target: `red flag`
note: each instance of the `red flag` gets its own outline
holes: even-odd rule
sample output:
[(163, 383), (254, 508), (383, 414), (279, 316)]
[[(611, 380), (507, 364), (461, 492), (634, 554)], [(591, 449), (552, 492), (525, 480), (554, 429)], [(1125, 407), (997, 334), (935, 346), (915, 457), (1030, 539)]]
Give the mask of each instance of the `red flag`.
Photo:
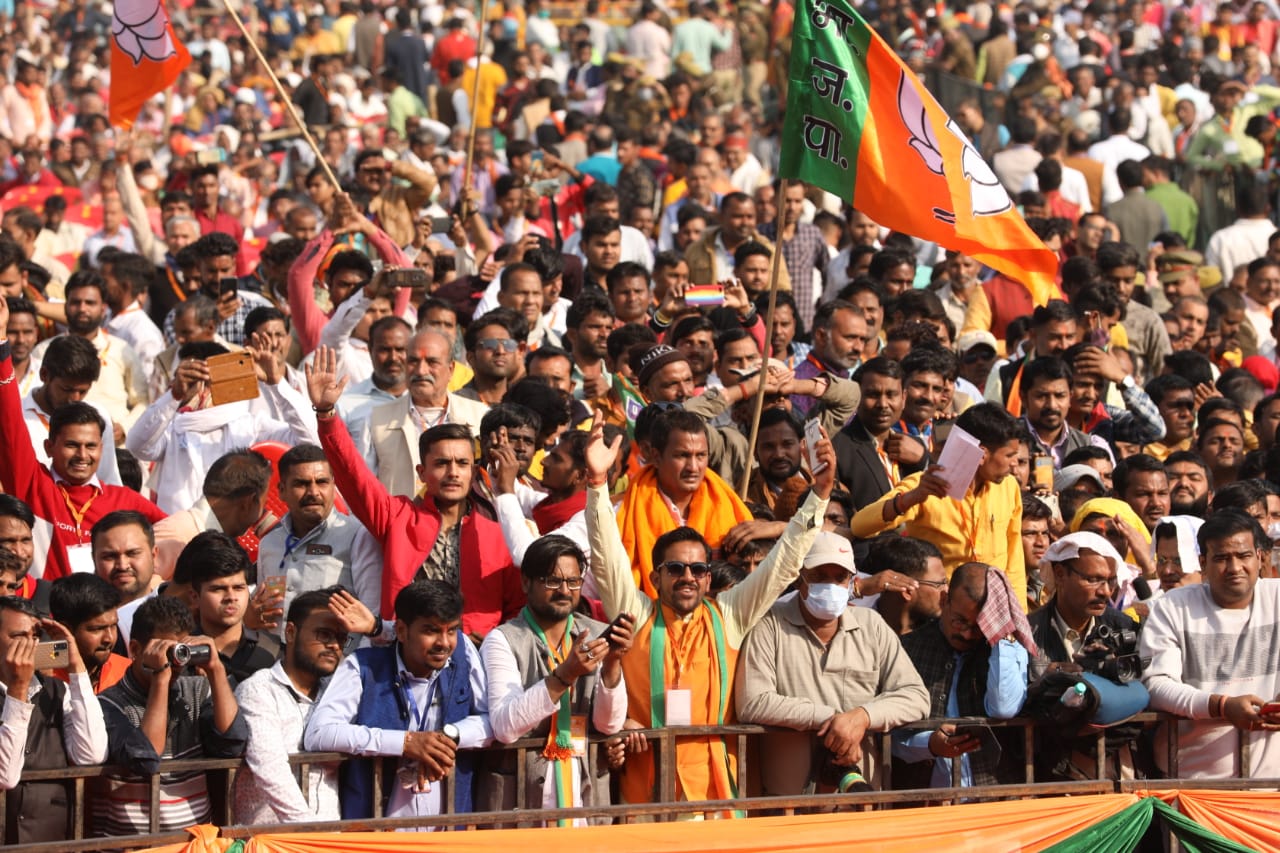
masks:
[(148, 99), (171, 86), (191, 61), (189, 51), (176, 38), (168, 13), (161, 0), (116, 0), (113, 9), (111, 48), (111, 80), (109, 96), (109, 117), (112, 125), (128, 128), (132, 126), (142, 106)]

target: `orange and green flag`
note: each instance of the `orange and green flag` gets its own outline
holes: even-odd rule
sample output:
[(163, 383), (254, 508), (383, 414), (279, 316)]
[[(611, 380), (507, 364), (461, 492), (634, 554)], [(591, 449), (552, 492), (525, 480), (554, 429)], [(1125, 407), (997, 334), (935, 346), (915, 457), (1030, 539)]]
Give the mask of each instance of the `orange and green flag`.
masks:
[(780, 171), (780, 176), (811, 183), (843, 198), (879, 224), (968, 255), (1027, 286), (1036, 304), (1044, 304), (1056, 291), (1057, 258), (1029, 228), (994, 173), (922, 83), (846, 0), (802, 0), (796, 5)]

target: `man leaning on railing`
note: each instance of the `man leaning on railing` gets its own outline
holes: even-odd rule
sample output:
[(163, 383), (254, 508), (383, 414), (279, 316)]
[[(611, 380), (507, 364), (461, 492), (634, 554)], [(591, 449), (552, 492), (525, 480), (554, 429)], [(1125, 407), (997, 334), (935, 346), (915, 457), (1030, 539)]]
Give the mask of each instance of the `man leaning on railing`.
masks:
[[(8, 799), (2, 837), (5, 845), (64, 840), (71, 834), (71, 785), (66, 782), (18, 782), (24, 769), (39, 770), (100, 763), (106, 759), (108, 739), (102, 713), (74, 639), (66, 628), (51, 620), (40, 620), (28, 600), (8, 596), (0, 598), (0, 693), (3, 697), (3, 710), (0, 714), (0, 796)], [(41, 628), (68, 647), (61, 664), (68, 669), (69, 685), (35, 671), (38, 636)]]
[[(604, 416), (597, 410), (587, 451), (588, 497), (586, 517), (593, 560), (592, 568), (608, 618), (624, 613), (636, 615), (636, 643), (622, 664), (628, 693), (628, 726), (641, 727), (722, 725), (734, 721), (732, 690), (739, 651), (745, 636), (797, 576), (803, 559), (820, 529), (834, 480), (836, 459), (826, 435), (815, 450), (824, 467), (815, 475), (811, 494), (762, 563), (745, 581), (722, 593), (715, 601), (708, 600), (710, 549), (698, 531), (682, 526), (660, 536), (653, 548), (651, 581), (660, 594), (656, 602), (638, 590), (618, 529), (606, 483), (622, 439), (607, 447), (603, 438)], [(676, 796), (681, 801), (737, 798), (736, 760), (721, 737), (682, 737), (674, 749)], [(621, 780), (622, 800), (629, 803), (649, 802), (653, 797), (654, 763), (648, 751), (629, 756)]]
[(821, 532), (804, 560), (798, 592), (779, 601), (747, 636), (737, 674), (736, 701), (740, 721), (796, 729), (796, 733), (776, 732), (764, 736), (761, 752), (761, 779), (765, 795), (787, 795), (848, 789), (855, 782), (871, 776), (880, 763), (863, 759), (867, 732), (886, 730), (924, 718), (929, 712), (929, 695), (899, 640), (880, 615), (870, 608), (849, 606), (855, 569), (850, 540), (833, 532)]
[[(1280, 580), (1259, 579), (1260, 568), (1270, 557), (1272, 542), (1256, 519), (1232, 509), (1212, 513), (1198, 532), (1204, 583), (1174, 589), (1155, 601), (1140, 640), (1139, 655), (1150, 660), (1142, 677), (1151, 695), (1151, 709), (1180, 715), (1176, 774), (1180, 778), (1280, 777), (1280, 739), (1273, 734), (1280, 726)], [(1237, 761), (1238, 744), (1248, 745), (1249, 767), (1241, 767)], [(1168, 754), (1158, 747), (1156, 759), (1162, 770), (1170, 771)]]

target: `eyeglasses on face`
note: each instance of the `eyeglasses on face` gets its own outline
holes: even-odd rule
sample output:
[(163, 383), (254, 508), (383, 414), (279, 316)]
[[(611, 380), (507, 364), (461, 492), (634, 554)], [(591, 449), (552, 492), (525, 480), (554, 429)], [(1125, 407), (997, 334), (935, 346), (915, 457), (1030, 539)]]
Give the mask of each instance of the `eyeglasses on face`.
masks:
[(689, 563), (678, 561), (666, 561), (658, 567), (673, 578), (682, 578), (688, 571), (695, 579), (707, 576), (711, 570), (709, 564), (705, 562), (695, 562)]
[(549, 590), (557, 590), (564, 587), (571, 591), (575, 591), (580, 590), (583, 586), (584, 581), (582, 577), (571, 578), (567, 578), (555, 576), (549, 576), (542, 579), (542, 583), (545, 588)]
[(482, 350), (495, 351), (501, 350), (508, 353), (514, 353), (518, 347), (518, 342), (511, 338), (503, 339), (486, 338), (478, 341), (478, 348)]
[(336, 632), (326, 628), (318, 628), (312, 632), (312, 638), (315, 643), (324, 646), (332, 646), (345, 647), (349, 640), (349, 634)]
[(949, 586), (949, 582), (945, 580), (941, 581), (918, 579), (919, 584), (928, 586), (937, 589), (945, 588)]
[(1073, 566), (1068, 566), (1068, 572), (1079, 578), (1083, 585), (1089, 588), (1094, 589), (1105, 587), (1110, 587), (1118, 585), (1118, 579), (1114, 577), (1099, 578), (1089, 577), (1083, 574)]

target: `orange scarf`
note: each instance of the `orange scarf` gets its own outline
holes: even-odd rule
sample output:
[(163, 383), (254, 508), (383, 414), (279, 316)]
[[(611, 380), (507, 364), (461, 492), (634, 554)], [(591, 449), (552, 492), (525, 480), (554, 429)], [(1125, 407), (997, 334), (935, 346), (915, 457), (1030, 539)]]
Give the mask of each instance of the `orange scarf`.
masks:
[[(649, 597), (656, 598), (657, 592), (649, 577), (652, 568), (652, 549), (659, 536), (678, 527), (665, 497), (659, 492), (656, 469), (650, 464), (635, 477), (626, 493), (618, 513), (618, 521), (623, 544), (629, 557), (637, 586)], [(730, 486), (712, 471), (707, 470), (703, 481), (689, 504), (684, 524), (698, 531), (713, 549), (718, 548), (723, 536), (737, 523), (752, 519), (751, 513)]]
[[(699, 606), (686, 623), (669, 608), (655, 602), (655, 607), (661, 607), (668, 634), (664, 657), (667, 689), (688, 689), (691, 694), (691, 725), (717, 725), (720, 703), (720, 665), (728, 668), (727, 680), (731, 692), (739, 650), (726, 644), (727, 661), (718, 661), (712, 618), (708, 608)], [(733, 799), (736, 758), (720, 737), (681, 738), (676, 748), (676, 767), (678, 800)], [(657, 608), (637, 633), (632, 651), (623, 658), (623, 670), (628, 696), (628, 718), (647, 726), (651, 723), (653, 686), (650, 671), (650, 653)], [(651, 802), (654, 777), (653, 752), (629, 755), (621, 779), (622, 801), (628, 803)], [(731, 694), (725, 701), (725, 724), (732, 724), (735, 719)]]

